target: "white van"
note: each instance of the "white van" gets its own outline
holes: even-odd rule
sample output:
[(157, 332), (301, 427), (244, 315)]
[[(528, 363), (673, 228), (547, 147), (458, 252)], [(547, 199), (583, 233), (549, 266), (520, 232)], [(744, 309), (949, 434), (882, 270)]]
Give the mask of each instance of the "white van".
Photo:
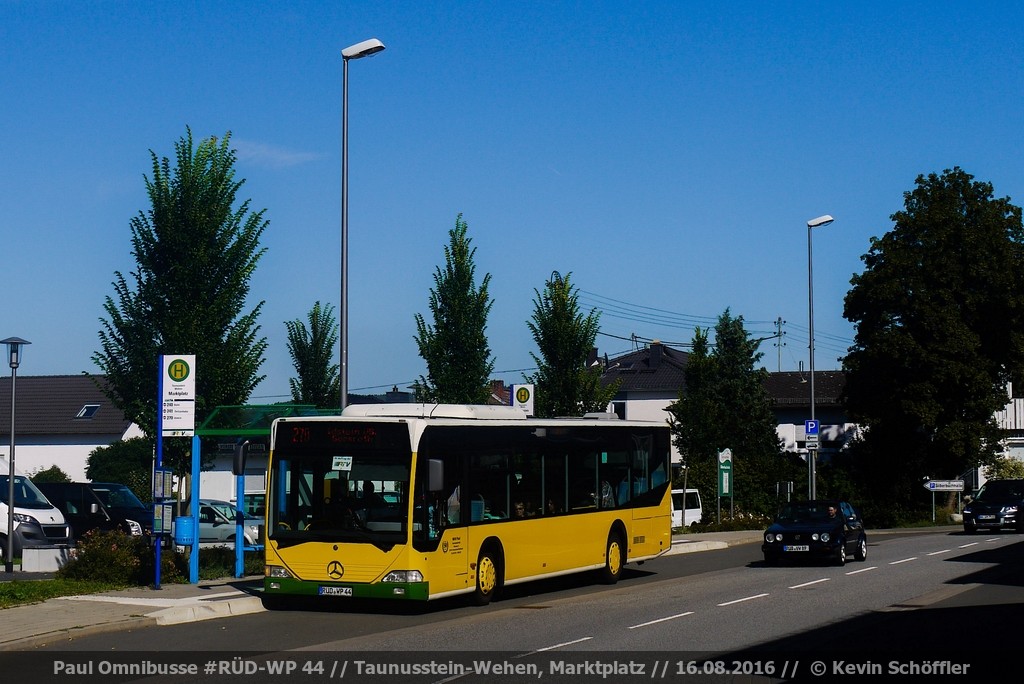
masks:
[(702, 517), (702, 508), (700, 496), (697, 489), (688, 488), (684, 489), (672, 489), (672, 528), (689, 527), (695, 523), (699, 523)]
[[(23, 548), (65, 546), (71, 543), (71, 531), (63, 515), (39, 490), (28, 477), (16, 471), (14, 478), (13, 535), (13, 553), (15, 558), (21, 557)], [(10, 469), (8, 460), (4, 457), (0, 457), (0, 556), (5, 556), (8, 548), (7, 534), (9, 523), (10, 506), (8, 500), (10, 489), (9, 477)]]

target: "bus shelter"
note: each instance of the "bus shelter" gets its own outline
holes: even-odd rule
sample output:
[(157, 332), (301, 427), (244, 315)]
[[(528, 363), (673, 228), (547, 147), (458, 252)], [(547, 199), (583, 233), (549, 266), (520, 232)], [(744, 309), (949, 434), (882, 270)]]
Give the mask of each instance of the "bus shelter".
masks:
[[(204, 451), (213, 456), (207, 460), (214, 461), (218, 454), (226, 454), (229, 463), (235, 449), (243, 443), (248, 443), (249, 454), (263, 454), (263, 460), (254, 459), (254, 463), (261, 463), (265, 470), (269, 448), (271, 427), (274, 420), (283, 417), (302, 417), (337, 414), (337, 410), (321, 410), (312, 405), (292, 404), (272, 404), (268, 405), (229, 405), (216, 407), (196, 430), (192, 442), (190, 509), (192, 529), (187, 546), (191, 546), (189, 565), (190, 583), (199, 583), (199, 536), (198, 532), (200, 487)], [(244, 537), (245, 473), (233, 474), (236, 514), (235, 551), (235, 575), (240, 578), (244, 573), (244, 552), (260, 550), (263, 545), (245, 546)]]

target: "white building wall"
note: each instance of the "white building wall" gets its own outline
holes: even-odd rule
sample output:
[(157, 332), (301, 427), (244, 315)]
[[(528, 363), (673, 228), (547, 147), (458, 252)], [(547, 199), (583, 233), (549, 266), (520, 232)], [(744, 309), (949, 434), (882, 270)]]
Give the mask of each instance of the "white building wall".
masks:
[[(15, 465), (18, 470), (31, 477), (34, 473), (56, 465), (74, 481), (87, 481), (86, 470), (89, 455), (97, 448), (108, 446), (112, 443), (121, 439), (143, 436), (142, 430), (133, 424), (129, 428), (123, 437), (97, 435), (56, 437), (46, 436), (45, 441), (37, 436), (21, 436), (15, 433)], [(9, 445), (4, 444), (0, 449), (0, 453), (5, 458), (9, 457)]]

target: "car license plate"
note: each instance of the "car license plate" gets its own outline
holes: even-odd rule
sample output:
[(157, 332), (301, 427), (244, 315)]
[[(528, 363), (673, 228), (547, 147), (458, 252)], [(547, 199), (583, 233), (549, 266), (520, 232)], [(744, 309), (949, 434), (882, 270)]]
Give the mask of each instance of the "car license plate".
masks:
[(809, 551), (809, 545), (783, 545), (783, 552), (805, 552)]
[(319, 589), (319, 595), (324, 596), (346, 596), (351, 597), (353, 593), (352, 587), (322, 586)]
[(995, 518), (995, 515), (987, 514), (982, 514), (977, 516), (977, 519), (982, 520), (990, 520)]

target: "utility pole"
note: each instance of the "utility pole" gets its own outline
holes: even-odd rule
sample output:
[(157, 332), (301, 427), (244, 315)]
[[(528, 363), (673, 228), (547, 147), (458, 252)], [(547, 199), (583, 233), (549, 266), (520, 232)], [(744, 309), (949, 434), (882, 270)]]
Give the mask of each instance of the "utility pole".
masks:
[(778, 317), (775, 323), (776, 329), (776, 339), (778, 371), (781, 372), (781, 350), (785, 343), (783, 340), (785, 334), (782, 330), (782, 326), (787, 322), (780, 318), (782, 317)]

